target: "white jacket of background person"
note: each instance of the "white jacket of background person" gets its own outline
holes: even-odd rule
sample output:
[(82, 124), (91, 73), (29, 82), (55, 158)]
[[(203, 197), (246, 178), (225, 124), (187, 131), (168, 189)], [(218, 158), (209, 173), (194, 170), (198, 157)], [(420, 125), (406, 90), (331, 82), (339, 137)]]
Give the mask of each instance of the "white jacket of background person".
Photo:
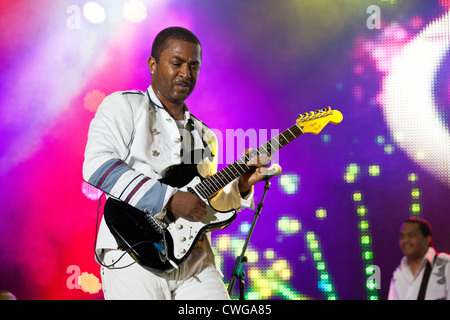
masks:
[[(105, 98), (99, 107), (90, 125), (83, 167), (83, 177), (85, 181), (104, 192), (109, 196), (122, 200), (139, 209), (147, 211), (158, 218), (166, 214), (166, 205), (177, 189), (158, 181), (170, 167), (181, 163), (181, 142), (179, 130), (175, 121), (164, 108), (150, 86), (146, 92), (136, 91), (122, 91), (113, 93)], [(194, 149), (205, 148), (204, 141), (210, 149), (213, 156), (212, 160), (206, 157), (198, 166), (199, 173), (205, 177), (216, 173), (218, 165), (217, 154), (218, 143), (215, 133), (186, 110), (184, 120), (191, 119), (196, 129), (193, 133)], [(253, 207), (253, 188), (245, 200), (240, 196), (237, 178), (219, 192), (209, 203), (218, 210), (238, 209), (242, 207)], [(102, 249), (117, 249), (117, 243), (102, 218), (97, 239), (96, 254), (101, 258)], [(206, 244), (204, 248), (211, 262), (215, 263), (210, 245), (211, 238), (208, 232)]]

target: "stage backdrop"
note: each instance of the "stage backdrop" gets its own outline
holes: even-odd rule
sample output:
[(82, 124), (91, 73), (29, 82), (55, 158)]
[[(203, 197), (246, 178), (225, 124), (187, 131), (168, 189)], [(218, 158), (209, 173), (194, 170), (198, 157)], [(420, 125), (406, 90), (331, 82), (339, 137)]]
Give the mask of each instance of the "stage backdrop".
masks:
[[(436, 250), (450, 252), (448, 233), (450, 226), (450, 75), (450, 2), (446, 0), (314, 0), (271, 0), (219, 1), (196, 0), (24, 1), (1, 1), (0, 20), (0, 130), (1, 136), (0, 171), (1, 201), (0, 222), (0, 289), (10, 291), (19, 299), (103, 299), (99, 267), (94, 260), (94, 243), (97, 219), (105, 200), (98, 191), (82, 181), (82, 166), (89, 123), (103, 98), (115, 91), (132, 89), (145, 90), (151, 84), (147, 63), (153, 39), (160, 30), (169, 26), (182, 26), (192, 30), (202, 42), (203, 59), (197, 88), (187, 102), (193, 113), (217, 132), (222, 150), (219, 160), (221, 168), (240, 157), (245, 147), (255, 147), (294, 124), (299, 114), (329, 106), (343, 113), (343, 121), (336, 125), (329, 124), (317, 135), (306, 133), (274, 155), (274, 161), (282, 166), (282, 175), (273, 178), (247, 251), (245, 294), (248, 299), (386, 299), (391, 276), (402, 255), (398, 245), (399, 225), (409, 216), (426, 218), (433, 224)], [(236, 256), (240, 253), (254, 215), (254, 210), (244, 209), (231, 226), (212, 235), (217, 258), (228, 284)], [(263, 190), (261, 183), (255, 190), (255, 203), (261, 200)]]

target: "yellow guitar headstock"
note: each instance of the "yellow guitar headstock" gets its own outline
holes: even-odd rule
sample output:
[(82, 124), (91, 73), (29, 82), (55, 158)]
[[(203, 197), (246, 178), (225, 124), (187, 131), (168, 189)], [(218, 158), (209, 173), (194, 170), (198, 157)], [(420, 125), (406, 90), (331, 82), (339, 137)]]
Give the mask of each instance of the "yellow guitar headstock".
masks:
[(297, 125), (305, 132), (309, 132), (317, 135), (328, 123), (336, 124), (340, 123), (343, 119), (342, 113), (337, 110), (332, 110), (331, 107), (326, 108), (299, 115), (296, 121)]

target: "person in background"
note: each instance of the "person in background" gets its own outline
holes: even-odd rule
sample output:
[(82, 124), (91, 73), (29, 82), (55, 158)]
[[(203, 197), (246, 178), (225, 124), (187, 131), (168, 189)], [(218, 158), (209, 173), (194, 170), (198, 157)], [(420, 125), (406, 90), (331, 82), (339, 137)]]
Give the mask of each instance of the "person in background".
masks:
[(400, 235), (399, 244), (404, 256), (401, 260), (399, 265), (394, 272), (390, 284), (388, 296), (388, 300), (450, 300), (450, 255), (443, 253), (437, 253), (433, 247), (433, 239), (432, 228), (429, 222), (424, 219), (414, 218), (409, 218), (402, 223), (400, 230)]

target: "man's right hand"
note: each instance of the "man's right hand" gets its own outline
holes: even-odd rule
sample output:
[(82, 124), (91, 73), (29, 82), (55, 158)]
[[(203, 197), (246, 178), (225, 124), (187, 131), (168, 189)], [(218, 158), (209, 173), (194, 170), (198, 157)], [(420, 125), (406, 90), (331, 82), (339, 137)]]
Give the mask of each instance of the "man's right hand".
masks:
[(188, 192), (177, 191), (168, 202), (167, 207), (170, 211), (176, 215), (186, 219), (187, 220), (195, 222), (195, 221), (199, 221), (207, 214), (206, 207), (206, 203), (197, 196)]

